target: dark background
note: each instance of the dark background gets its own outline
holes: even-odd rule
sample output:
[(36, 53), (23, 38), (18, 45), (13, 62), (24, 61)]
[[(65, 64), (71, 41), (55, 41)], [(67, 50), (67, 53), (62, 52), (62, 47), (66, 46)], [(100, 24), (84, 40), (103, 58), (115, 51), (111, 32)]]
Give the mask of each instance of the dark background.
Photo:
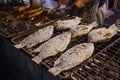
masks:
[(10, 43), (2, 37), (0, 35), (0, 80), (56, 80), (58, 79), (51, 74), (47, 72), (49, 71), (46, 71), (43, 67), (38, 65), (32, 61), (29, 57), (22, 52), (12, 46), (12, 44)]

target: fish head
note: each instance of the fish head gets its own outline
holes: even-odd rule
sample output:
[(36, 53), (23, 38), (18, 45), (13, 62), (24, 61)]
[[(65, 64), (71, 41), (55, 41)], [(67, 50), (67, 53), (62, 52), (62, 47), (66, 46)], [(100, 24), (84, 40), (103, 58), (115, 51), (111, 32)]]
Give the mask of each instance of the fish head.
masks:
[(92, 43), (85, 43), (82, 45), (86, 46), (87, 51), (89, 51), (89, 56), (91, 56), (93, 54), (94, 50), (94, 44)]
[[(79, 45), (78, 46), (79, 50), (77, 52), (79, 51), (79, 54), (77, 55), (82, 56), (79, 58), (83, 60), (87, 59), (93, 54), (94, 50), (94, 44), (92, 43), (83, 43)], [(81, 52), (82, 52), (82, 53), (81, 54)]]
[(55, 27), (53, 25), (49, 25), (48, 28), (53, 29)]

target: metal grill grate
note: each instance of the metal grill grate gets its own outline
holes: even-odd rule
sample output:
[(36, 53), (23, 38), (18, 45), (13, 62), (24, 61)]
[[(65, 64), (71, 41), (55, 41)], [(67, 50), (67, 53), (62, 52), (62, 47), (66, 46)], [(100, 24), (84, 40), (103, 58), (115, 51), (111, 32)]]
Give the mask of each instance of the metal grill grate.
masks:
[[(78, 71), (76, 69), (80, 68), (80, 66), (81, 66), (85, 63), (90, 61), (86, 61), (82, 64), (81, 64), (78, 66), (70, 70), (64, 71), (60, 74), (59, 73), (58, 77), (62, 78), (60, 79), (71, 78), (71, 75), (77, 75), (78, 74), (80, 75), (76, 77), (80, 78), (80, 76), (84, 77), (81, 75), (80, 74), (83, 74), (85, 79), (87, 78), (87, 80), (93, 78), (94, 77), (96, 73), (92, 71), (92, 72), (86, 68), (90, 68), (86, 66), (85, 68), (84, 66), (84, 71), (82, 72), (76, 73)], [(95, 55), (102, 50), (112, 43), (114, 43), (115, 40), (119, 38), (120, 34), (117, 34), (119, 35), (114, 36), (111, 40), (106, 42), (100, 43), (95, 44), (95, 48), (93, 56)], [(45, 59), (42, 64), (46, 67), (49, 68), (51, 68), (53, 66), (54, 62), (62, 53), (58, 54), (58, 55)], [(70, 46), (69, 44), (68, 49), (78, 44), (83, 42), (87, 42), (87, 36), (83, 36), (81, 37), (71, 41)], [(99, 79), (99, 73), (96, 78), (98, 77)], [(103, 57), (105, 56), (100, 56), (100, 57), (105, 58)], [(106, 58), (107, 61), (107, 57), (104, 57)], [(98, 54), (98, 59), (99, 57), (99, 56)], [(108, 58), (111, 59), (111, 57)], [(104, 62), (101, 63), (104, 64)], [(97, 71), (96, 71), (96, 72), (100, 73)], [(102, 66), (101, 64), (100, 66)], [(75, 74), (74, 73), (75, 71)], [(88, 76), (89, 75), (91, 76)], [(87, 76), (89, 77), (86, 77)]]
[[(73, 76), (74, 73), (71, 72), (75, 72), (75, 76), (76, 75), (79, 74), (79, 78), (81, 75), (82, 77), (85, 76), (83, 77), (88, 79), (87, 80), (90, 78), (94, 78), (92, 77), (95, 76), (96, 73), (93, 71), (88, 70), (90, 69), (86, 69), (90, 67), (88, 66), (84, 66), (82, 73), (81, 71), (79, 72), (78, 73), (76, 69), (80, 68), (83, 64), (87, 62), (90, 63), (89, 61), (86, 61), (82, 64), (81, 64), (78, 66), (70, 70), (65, 71), (63, 72), (59, 75), (57, 76), (61, 78), (61, 79), (65, 78), (63, 79), (68, 78), (70, 77), (70, 79), (72, 74)], [(95, 49), (93, 55), (94, 56), (100, 51), (107, 47), (109, 44), (114, 43), (114, 42), (120, 35), (117, 35), (110, 40), (110, 41), (102, 43), (99, 43), (95, 44)], [(44, 67), (51, 68), (53, 66), (54, 62), (60, 55), (59, 53), (57, 56), (56, 54), (56, 56), (45, 59), (42, 64), (46, 66)], [(80, 43), (85, 42), (86, 42), (87, 38), (86, 39), (84, 35), (81, 39), (80, 37), (78, 41), (77, 39), (78, 42), (75, 41), (71, 42), (71, 45), (69, 45), (69, 48)], [(97, 58), (100, 59), (102, 64), (104, 64), (104, 62), (105, 64), (104, 59), (108, 60), (112, 58), (110, 57), (114, 55), (115, 54), (109, 55), (108, 53), (108, 58), (106, 55), (106, 57), (102, 55), (98, 55)], [(103, 66), (99, 64), (99, 65), (96, 66)], [(99, 58), (103, 58), (103, 62), (102, 59)], [(101, 68), (97, 68), (98, 70)], [(95, 72), (100, 73), (98, 71)], [(75, 43), (77, 44), (72, 44)], [(90, 59), (92, 59), (91, 57)], [(88, 76), (89, 75), (91, 76)]]
[[(119, 61), (119, 59), (117, 59), (117, 62), (119, 63), (113, 63), (112, 61), (116, 62), (116, 57), (118, 58), (120, 50), (118, 51), (116, 51), (120, 48), (119, 44), (120, 44), (119, 38), (120, 34), (118, 32), (118, 34), (114, 36), (111, 40), (99, 43), (96, 43), (95, 45), (95, 49), (92, 57), (85, 61), (81, 64), (77, 66), (76, 67), (66, 71), (61, 72), (58, 76), (59, 78), (63, 80), (63, 79), (67, 79), (68, 80), (68, 79), (72, 80), (70, 79), (85, 80), (97, 80), (95, 79), (99, 80), (110, 79), (108, 80), (115, 79), (115, 80), (119, 79), (120, 74), (119, 71), (120, 66)], [(42, 65), (47, 69), (51, 68), (53, 65), (55, 61), (62, 53), (60, 53), (55, 56), (47, 58), (48, 59), (43, 60)], [(78, 44), (82, 43), (87, 42), (87, 35), (81, 37), (79, 37), (75, 39), (73, 39), (70, 43), (70, 45), (66, 48), (68, 49)], [(16, 44), (21, 38), (22, 37), (17, 37), (19, 38), (12, 39), (12, 42)], [(24, 49), (30, 56), (34, 57), (35, 55), (30, 53), (29, 50), (28, 50), (24, 48)], [(108, 27), (108, 25), (102, 25), (99, 27)], [(118, 66), (113, 69), (110, 67)], [(55, 33), (55, 35), (54, 36), (58, 34), (60, 33)], [(104, 55), (103, 53), (104, 51)]]
[(120, 58), (120, 51), (118, 51), (120, 48), (120, 38), (118, 39), (113, 43), (101, 51), (92, 58), (89, 59), (85, 64), (80, 67), (79, 67), (78, 71), (77, 71), (73, 73), (74, 75), (73, 74), (74, 78), (76, 75), (78, 79), (79, 78), (78, 80), (80, 79), (81, 80), (81, 79), (88, 80), (109, 80), (107, 79), (112, 80), (120, 80), (120, 64), (119, 60), (120, 62), (119, 56)]
[[(29, 31), (29, 30), (38, 29), (41, 27), (46, 25), (52, 22), (54, 22), (62, 17), (62, 15), (55, 15), (55, 13), (53, 17), (53, 15), (49, 15), (45, 14), (48, 12), (43, 12), (43, 13), (33, 20), (32, 21), (29, 19), (27, 17), (28, 14), (23, 17), (20, 17), (20, 16), (25, 14), (25, 11), (34, 9), (35, 7), (31, 7), (26, 10), (25, 10), (22, 12), (18, 12), (14, 11), (13, 6), (14, 8), (14, 5), (10, 5), (6, 6), (8, 5), (3, 5), (2, 8), (4, 9), (0, 9), (0, 33), (1, 33), (0, 35), (5, 36), (3, 37), (9, 38), (14, 37), (16, 35), (20, 35), (22, 33)], [(41, 25), (39, 27), (35, 26), (35, 23), (40, 21), (41, 20), (45, 18), (46, 16), (48, 19), (43, 21)], [(35, 8), (39, 7), (41, 6), (35, 6), (37, 7)], [(6, 9), (9, 8), (11, 9)]]

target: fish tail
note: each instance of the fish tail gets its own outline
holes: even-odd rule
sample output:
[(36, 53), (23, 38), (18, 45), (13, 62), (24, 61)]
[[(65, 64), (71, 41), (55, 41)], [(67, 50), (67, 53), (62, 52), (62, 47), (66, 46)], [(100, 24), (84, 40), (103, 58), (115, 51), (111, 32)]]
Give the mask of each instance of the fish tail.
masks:
[(19, 49), (23, 47), (24, 47), (24, 45), (18, 44), (13, 46)]
[(54, 75), (56, 76), (57, 75), (62, 71), (58, 68), (56, 67), (52, 67), (54, 68), (50, 68), (48, 71)]
[(82, 18), (81, 18), (77, 16), (77, 17), (74, 18), (77, 20), (82, 20)]
[(93, 21), (95, 22), (93, 22), (90, 24), (88, 25), (90, 26), (97, 27), (98, 26), (97, 22)]
[(110, 26), (109, 29), (113, 30), (117, 30), (119, 28), (114, 24)]
[(42, 62), (42, 58), (41, 58), (37, 56), (31, 59), (38, 64)]

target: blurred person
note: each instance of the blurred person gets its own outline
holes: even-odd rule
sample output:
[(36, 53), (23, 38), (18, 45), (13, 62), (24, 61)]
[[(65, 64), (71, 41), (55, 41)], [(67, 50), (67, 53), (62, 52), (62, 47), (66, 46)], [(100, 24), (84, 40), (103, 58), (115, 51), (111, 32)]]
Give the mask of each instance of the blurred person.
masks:
[[(82, 18), (83, 22), (85, 22), (89, 23), (93, 21), (95, 21), (95, 19), (96, 9), (97, 9), (99, 4), (99, 0), (68, 0), (68, 3), (67, 1), (66, 5), (69, 6), (73, 5), (72, 9), (68, 10), (67, 11), (68, 14), (70, 14), (70, 16), (78, 16)], [(59, 1), (63, 2), (61, 0)], [(62, 3), (64, 4), (66, 3)]]
[(102, 6), (103, 8), (103, 4), (104, 5), (106, 0), (58, 0), (62, 3), (59, 4), (67, 4), (65, 5), (69, 6), (73, 5), (72, 9), (67, 11), (68, 14), (70, 14), (70, 16), (78, 16), (82, 18), (84, 22), (85, 22), (89, 23), (93, 21), (97, 21), (99, 23), (103, 23), (105, 16), (106, 12), (105, 9), (99, 10)]

